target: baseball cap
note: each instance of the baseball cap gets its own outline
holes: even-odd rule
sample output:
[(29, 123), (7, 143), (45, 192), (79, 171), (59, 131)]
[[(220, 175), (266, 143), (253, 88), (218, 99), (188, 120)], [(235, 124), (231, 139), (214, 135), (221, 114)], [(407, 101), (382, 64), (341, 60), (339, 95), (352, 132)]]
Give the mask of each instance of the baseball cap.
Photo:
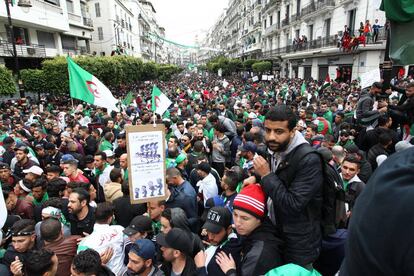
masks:
[(35, 166), (30, 167), (29, 169), (23, 170), (23, 173), (27, 174), (28, 173), (32, 173), (36, 175), (41, 176), (43, 173), (43, 169), (39, 168), (41, 167)]
[(51, 150), (56, 149), (56, 145), (52, 143), (48, 142), (44, 147), (46, 150)]
[(248, 115), (248, 118), (251, 119), (256, 119), (257, 117), (257, 116), (254, 112), (250, 112)]
[(105, 153), (107, 158), (110, 158), (114, 156), (115, 154), (114, 155), (113, 151), (109, 150), (104, 150), (103, 152)]
[(210, 232), (215, 233), (215, 234), (220, 232), (222, 228), (227, 229), (229, 225), (230, 226), (232, 221), (231, 220), (232, 215), (228, 208), (224, 207), (212, 207), (208, 212), (207, 216), (206, 221), (202, 228), (205, 229)]
[(133, 218), (128, 227), (123, 230), (123, 233), (129, 236), (133, 235), (139, 232), (151, 232), (152, 230), (152, 222), (150, 218), (146, 216), (140, 215)]
[(170, 248), (181, 251), (184, 255), (191, 256), (192, 254), (192, 246), (193, 248), (192, 242), (189, 236), (189, 233), (179, 228), (172, 228), (168, 233), (168, 234), (161, 233), (156, 236), (156, 243), (163, 247)]
[(17, 150), (25, 152), (27, 155), (29, 152), (29, 151), (28, 147), (23, 145), (18, 145), (20, 146), (16, 146), (14, 150), (17, 151)]
[(6, 163), (0, 163), (0, 169), (10, 169), (10, 166)]
[(8, 136), (9, 137), (5, 137), (3, 141), (3, 145), (9, 145), (13, 143), (14, 141), (14, 139), (13, 138)]
[(63, 163), (70, 160), (75, 160), (75, 158), (70, 154), (64, 154), (61, 158), (60, 163)]
[(43, 144), (37, 144), (35, 147), (35, 149), (44, 149), (44, 148)]
[(254, 153), (256, 153), (257, 149), (257, 147), (253, 142), (249, 141), (245, 143), (241, 146), (240, 150), (246, 152), (250, 151)]
[(132, 244), (130, 251), (134, 253), (138, 256), (145, 260), (152, 259), (154, 258), (155, 254), (155, 247), (154, 243), (150, 240), (146, 239), (140, 239), (138, 240)]

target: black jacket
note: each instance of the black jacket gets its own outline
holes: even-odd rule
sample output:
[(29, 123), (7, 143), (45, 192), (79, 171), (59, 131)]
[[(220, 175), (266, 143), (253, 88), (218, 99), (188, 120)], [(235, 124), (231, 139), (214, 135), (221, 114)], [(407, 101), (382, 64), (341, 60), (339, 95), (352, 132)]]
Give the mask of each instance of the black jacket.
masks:
[(94, 156), (95, 152), (96, 152), (98, 147), (98, 143), (96, 139), (91, 135), (89, 135), (85, 140), (84, 149), (85, 155), (90, 155)]
[(363, 93), (360, 98), (357, 104), (356, 113), (357, 122), (360, 123), (362, 119), (370, 117), (380, 112), (377, 110), (373, 110), (373, 106), (375, 101), (375, 96), (373, 95), (368, 91), (364, 93)]
[(381, 144), (377, 144), (373, 146), (368, 152), (367, 160), (368, 160), (371, 166), (373, 171), (378, 167), (378, 165), (376, 159), (379, 155), (384, 155), (388, 156), (389, 154), (389, 153)]
[[(227, 275), (235, 276), (236, 275), (248, 276), (253, 275), (264, 275), (270, 270), (283, 264), (281, 253), (281, 240), (277, 238), (275, 230), (271, 222), (265, 219), (263, 223), (248, 236), (242, 238), (241, 242), (242, 246), (240, 265), (237, 269), (237, 273), (233, 270), (230, 274), (228, 271)], [(209, 272), (209, 275), (214, 275)]]
[(123, 197), (118, 198), (113, 201), (113, 204), (115, 208), (114, 213), (115, 219), (119, 225), (123, 226), (124, 227), (128, 227), (130, 222), (135, 216), (142, 215), (147, 211), (147, 206), (145, 203), (135, 204), (131, 204), (130, 199), (128, 195), (121, 196)]
[(414, 149), (410, 148), (390, 156), (373, 175), (356, 202), (350, 222), (345, 250), (345, 257), (340, 270), (340, 276), (393, 276), (414, 275), (414, 253), (413, 249), (414, 239), (414, 225), (412, 219), (412, 211), (414, 207), (414, 185), (414, 175), (413, 171), (414, 163)]
[(225, 274), (217, 263), (216, 260), (216, 255), (220, 252), (224, 252), (228, 255), (231, 254), (236, 264), (236, 268), (240, 266), (240, 255), (242, 247), (241, 241), (233, 232), (234, 237), (227, 238), (227, 240), (222, 243), (221, 244), (216, 250), (213, 257), (212, 257), (210, 261), (207, 265), (207, 271), (208, 275), (216, 276), (220, 276), (220, 275), (224, 276)]
[(312, 263), (318, 258), (321, 245), (321, 224), (320, 226), (322, 203), (322, 187), (323, 179), (321, 159), (316, 153), (309, 153), (302, 159), (296, 168), (296, 174), (291, 184), (287, 184), (288, 174), (289, 162), (297, 149), (297, 147), (290, 152), (277, 168), (276, 173), (273, 172), (262, 178), (261, 183), (266, 195), (273, 201), (273, 205), (277, 234), (284, 241), (285, 247), (283, 253), (285, 263), (294, 263), (303, 266)]

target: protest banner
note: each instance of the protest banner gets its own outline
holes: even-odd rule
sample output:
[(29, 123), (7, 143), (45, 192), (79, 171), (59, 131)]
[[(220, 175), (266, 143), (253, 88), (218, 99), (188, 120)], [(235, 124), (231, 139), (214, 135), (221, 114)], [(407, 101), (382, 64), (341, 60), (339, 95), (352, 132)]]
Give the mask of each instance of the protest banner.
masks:
[(262, 75), (262, 80), (268, 80), (268, 75)]
[(258, 76), (254, 76), (252, 79), (254, 83), (255, 82), (259, 80)]
[(159, 124), (154, 126), (148, 125), (130, 126), (126, 127), (126, 136), (128, 159), (128, 177), (130, 192), (130, 200), (132, 204), (136, 204), (156, 200), (162, 200), (166, 199), (166, 192), (167, 186), (165, 180), (166, 167), (165, 162), (165, 125)]
[(369, 71), (361, 75), (361, 80), (360, 84), (362, 89), (369, 87), (375, 82), (379, 82), (381, 79), (380, 70), (381, 69), (377, 68), (376, 69)]

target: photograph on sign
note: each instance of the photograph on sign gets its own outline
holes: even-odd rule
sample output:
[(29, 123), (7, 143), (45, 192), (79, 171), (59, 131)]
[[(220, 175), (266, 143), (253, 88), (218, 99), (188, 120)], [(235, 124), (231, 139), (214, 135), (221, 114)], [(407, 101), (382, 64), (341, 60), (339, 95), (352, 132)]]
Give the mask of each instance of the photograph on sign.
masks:
[(166, 198), (165, 165), (165, 129), (164, 125), (144, 125), (142, 126), (130, 126), (126, 128), (129, 178), (130, 196), (131, 203), (141, 203), (156, 200), (162, 200)]

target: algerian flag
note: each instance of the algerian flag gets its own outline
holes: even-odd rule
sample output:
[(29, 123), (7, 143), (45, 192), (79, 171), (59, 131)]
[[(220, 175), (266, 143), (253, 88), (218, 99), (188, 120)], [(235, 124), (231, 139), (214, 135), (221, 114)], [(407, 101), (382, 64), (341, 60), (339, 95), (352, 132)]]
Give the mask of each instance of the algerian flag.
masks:
[[(0, 195), (0, 230), (3, 227), (6, 221), (7, 217), (7, 211), (5, 201), (3, 194), (2, 192)], [(2, 189), (1, 186), (1, 182), (0, 185), (0, 189)]]
[(133, 96), (132, 91), (130, 91), (122, 102), (122, 104), (126, 106), (130, 105), (133, 99)]
[[(331, 82), (330, 77), (328, 73), (323, 84), (319, 89), (319, 92), (323, 92), (322, 91), (330, 86), (330, 80)], [(319, 93), (318, 94), (319, 96)]]
[(307, 87), (306, 86), (306, 82), (304, 81), (301, 86), (301, 97), (302, 95), (303, 97), (306, 92)]
[(116, 111), (120, 111), (116, 105), (118, 101), (114, 97), (108, 88), (104, 84), (91, 74), (79, 66), (68, 56), (67, 58), (69, 75), (70, 95), (73, 98), (75, 98), (97, 106), (107, 108), (109, 112), (113, 110)]
[(158, 87), (154, 85), (152, 92), (152, 101), (151, 110), (161, 115), (165, 112), (172, 103), (168, 98), (168, 97), (164, 95)]
[(402, 66), (407, 65), (414, 64), (414, 39), (412, 35), (412, 31), (414, 27), (414, 10), (412, 1), (404, 0), (383, 0), (380, 9), (385, 12), (387, 20), (390, 20), (390, 46), (389, 55), (394, 65)]

